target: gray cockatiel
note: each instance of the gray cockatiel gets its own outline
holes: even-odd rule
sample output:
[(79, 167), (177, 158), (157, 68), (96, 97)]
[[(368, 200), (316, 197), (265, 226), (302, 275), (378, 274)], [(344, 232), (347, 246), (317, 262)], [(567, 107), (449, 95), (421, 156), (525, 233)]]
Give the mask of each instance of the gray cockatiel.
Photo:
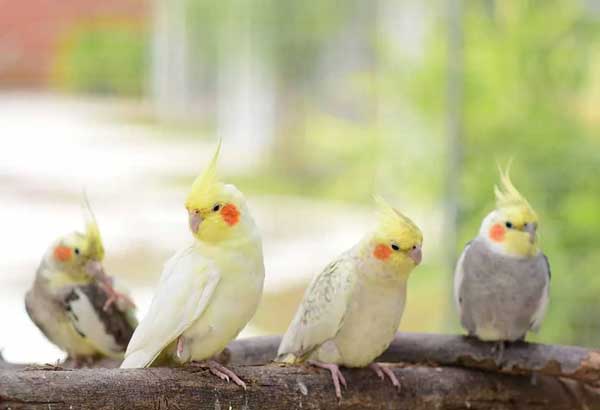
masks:
[(104, 252), (98, 228), (86, 201), (87, 223), (86, 234), (73, 233), (62, 238), (53, 243), (45, 254), (37, 271), (35, 281), (25, 298), (27, 312), (34, 323), (51, 342), (64, 351), (78, 364), (82, 361), (104, 356), (121, 359), (137, 324), (133, 304), (126, 296), (119, 293), (112, 287), (112, 279), (105, 274), (101, 264)]
[(341, 398), (340, 384), (347, 386), (339, 366), (354, 367), (371, 367), (382, 380), (386, 376), (399, 388), (399, 382), (392, 371), (383, 365), (373, 362), (390, 344), (397, 330), (403, 313), (406, 296), (406, 283), (410, 273), (421, 261), (422, 233), (414, 223), (379, 198), (380, 218), (377, 228), (366, 236), (355, 246), (326, 267), (324, 271), (315, 277), (305, 294), (303, 300), (278, 349), (278, 361), (295, 364), (307, 361), (312, 364), (330, 371), (337, 397)]
[(537, 331), (544, 317), (549, 301), (550, 269), (547, 259), (538, 246), (537, 232), (538, 220), (537, 215), (527, 201), (516, 189), (511, 182), (507, 172), (501, 172), (501, 185), (495, 189), (497, 204), (496, 208), (483, 220), (478, 237), (468, 244), (460, 257), (456, 268), (454, 282), (454, 294), (462, 325), (470, 335), (475, 336), (481, 340), (499, 342), (501, 351), (505, 341), (510, 342), (524, 339), (528, 330)]

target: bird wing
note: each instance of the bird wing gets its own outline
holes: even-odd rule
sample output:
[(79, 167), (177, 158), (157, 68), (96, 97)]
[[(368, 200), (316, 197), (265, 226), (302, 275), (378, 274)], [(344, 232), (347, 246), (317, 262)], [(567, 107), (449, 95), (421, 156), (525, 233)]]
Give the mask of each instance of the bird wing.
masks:
[(163, 349), (177, 338), (197, 319), (201, 316), (208, 304), (220, 280), (220, 275), (217, 267), (209, 260), (201, 255), (195, 248), (191, 246), (172, 257), (166, 264), (155, 294), (148, 312), (135, 331), (127, 350), (122, 368), (134, 368), (147, 367), (153, 362)]
[(463, 282), (464, 276), (464, 272), (463, 265), (465, 256), (472, 242), (468, 242), (458, 260), (454, 274), (454, 299), (455, 305), (460, 315), (462, 308), (461, 287)]
[(538, 331), (545, 316), (548, 307), (549, 301), (549, 290), (551, 278), (551, 270), (550, 266), (549, 261), (545, 254), (541, 254), (542, 260), (542, 267), (545, 271), (546, 280), (538, 306), (533, 315), (530, 329), (535, 332)]
[(311, 283), (305, 294), (302, 302), (289, 328), (284, 336), (278, 351), (278, 360), (289, 361), (302, 361), (315, 349), (328, 340), (334, 338), (342, 326), (344, 319), (356, 282), (356, 277), (353, 273), (353, 262), (343, 257), (328, 265)]
[(84, 338), (100, 352), (107, 356), (118, 358), (122, 356), (132, 336), (136, 323), (131, 319), (132, 312), (119, 310), (115, 304), (104, 310), (104, 306), (108, 298), (106, 294), (95, 282), (91, 284), (73, 287), (65, 296), (63, 300), (63, 306), (72, 326)]

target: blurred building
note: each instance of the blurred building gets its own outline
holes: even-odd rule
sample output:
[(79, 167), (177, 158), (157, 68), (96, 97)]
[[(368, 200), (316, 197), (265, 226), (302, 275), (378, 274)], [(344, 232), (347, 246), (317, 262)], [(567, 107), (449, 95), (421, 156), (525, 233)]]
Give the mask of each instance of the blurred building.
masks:
[(0, 28), (0, 87), (21, 87), (34, 88), (46, 86), (51, 80), (52, 74), (61, 42), (66, 41), (70, 32), (80, 26), (101, 21), (117, 21), (135, 23), (143, 23), (146, 19), (150, 9), (148, 0), (105, 0), (101, 1), (91, 0), (26, 0), (22, 1), (0, 0)]

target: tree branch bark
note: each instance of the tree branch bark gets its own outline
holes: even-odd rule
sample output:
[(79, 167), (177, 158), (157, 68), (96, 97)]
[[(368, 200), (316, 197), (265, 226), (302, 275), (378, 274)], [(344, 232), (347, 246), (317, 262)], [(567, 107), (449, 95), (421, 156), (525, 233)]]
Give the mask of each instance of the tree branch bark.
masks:
[(272, 364), (264, 366), (235, 366), (234, 370), (248, 383), (248, 391), (218, 379), (204, 370), (161, 368), (130, 370), (106, 369), (71, 370), (0, 370), (0, 410), (46, 409), (177, 409), (181, 410), (250, 409), (268, 410), (309, 409), (371, 410), (380, 409), (409, 409), (413, 410), (436, 409), (526, 409), (561, 410), (594, 409), (600, 408), (600, 396), (596, 390), (573, 382), (542, 376), (534, 386), (529, 377), (504, 375), (457, 368), (440, 368), (421, 366), (397, 367), (393, 369), (403, 385), (400, 393), (387, 382), (381, 382), (369, 369), (343, 370), (349, 385), (340, 404), (336, 400), (328, 372), (305, 367), (280, 366)]
[[(393, 369), (403, 385), (400, 394), (387, 382), (381, 382), (370, 369), (343, 370), (349, 384), (341, 403), (337, 404), (328, 372), (308, 367), (296, 367), (273, 364), (258, 366), (269, 362), (274, 358), (280, 337), (274, 336), (237, 340), (231, 343), (220, 359), (231, 366), (249, 385), (246, 392), (211, 375), (205, 370), (186, 368), (177, 369), (163, 368), (128, 370), (101, 368), (78, 370), (55, 369), (49, 367), (45, 370), (0, 362), (0, 409), (138, 409), (251, 409), (270, 410), (339, 408), (344, 409), (493, 409), (536, 409), (553, 410), (600, 409), (600, 352), (577, 347), (519, 343), (511, 344), (505, 350), (501, 366), (496, 365), (497, 356), (488, 344), (460, 336), (399, 333), (389, 349), (380, 357), (379, 361), (396, 362)], [(115, 367), (119, 363), (103, 360), (96, 366)], [(539, 373), (535, 385), (529, 373)]]

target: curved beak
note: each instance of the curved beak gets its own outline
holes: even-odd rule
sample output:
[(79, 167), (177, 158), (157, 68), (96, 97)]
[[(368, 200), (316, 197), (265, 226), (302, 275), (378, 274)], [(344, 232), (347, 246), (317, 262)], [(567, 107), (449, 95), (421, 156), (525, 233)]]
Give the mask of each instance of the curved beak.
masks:
[(535, 224), (529, 223), (531, 224), (526, 224), (523, 229), (523, 230), (529, 234), (530, 238), (530, 243), (534, 243), (536, 239), (537, 230), (537, 226)]
[(409, 256), (415, 263), (415, 265), (419, 265), (422, 259), (422, 249), (421, 245), (419, 245), (409, 251)]
[(198, 231), (201, 224), (203, 220), (202, 216), (198, 213), (193, 211), (188, 211), (189, 213), (189, 227), (192, 232), (192, 233), (196, 234)]
[(106, 276), (102, 263), (98, 261), (94, 260), (91, 260), (86, 263), (85, 267), (85, 271), (93, 278), (97, 280), (102, 280), (107, 277)]

